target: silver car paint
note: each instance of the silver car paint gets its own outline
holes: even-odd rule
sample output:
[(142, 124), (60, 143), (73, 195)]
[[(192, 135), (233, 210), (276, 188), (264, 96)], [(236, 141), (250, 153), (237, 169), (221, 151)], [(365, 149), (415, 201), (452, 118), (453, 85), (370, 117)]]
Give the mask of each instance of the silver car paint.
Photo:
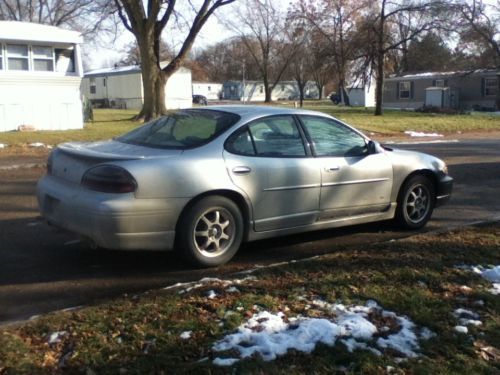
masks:
[[(444, 166), (440, 160), (428, 155), (410, 152), (386, 151), (379, 147), (377, 153), (361, 158), (276, 158), (244, 157), (224, 151), (224, 143), (230, 134), (254, 119), (275, 114), (310, 114), (332, 118), (316, 112), (247, 106), (222, 106), (205, 108), (238, 113), (241, 117), (239, 122), (213, 141), (199, 148), (186, 150), (166, 150), (130, 145), (114, 141), (64, 145), (53, 159), (53, 174), (43, 178), (38, 184), (38, 197), (42, 215), (57, 225), (90, 238), (103, 247), (127, 249), (173, 249), (177, 221), (187, 203), (198, 196), (212, 192), (231, 192), (239, 196), (246, 206), (249, 240), (291, 233), (387, 219), (393, 218), (398, 193), (403, 181), (415, 170), (431, 170), (437, 173)], [(138, 182), (138, 190), (133, 194), (109, 194), (86, 190), (80, 186), (81, 177), (88, 168), (99, 163), (111, 163), (127, 169)], [(58, 209), (51, 213), (49, 206), (55, 202)]]

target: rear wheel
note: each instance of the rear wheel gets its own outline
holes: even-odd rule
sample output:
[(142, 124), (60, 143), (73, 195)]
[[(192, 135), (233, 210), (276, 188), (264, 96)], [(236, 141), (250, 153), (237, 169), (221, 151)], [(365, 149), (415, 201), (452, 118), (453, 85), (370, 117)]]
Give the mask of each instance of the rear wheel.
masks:
[(184, 257), (189, 261), (199, 266), (208, 267), (220, 265), (229, 261), (237, 251), (242, 241), (243, 235), (243, 219), (240, 211), (237, 205), (232, 201), (224, 197), (218, 196), (214, 196), (204, 198), (196, 203), (186, 211), (180, 221), (178, 229), (179, 233), (179, 249)]
[(396, 223), (401, 227), (405, 229), (418, 229), (424, 226), (429, 220), (432, 214), (434, 206), (434, 199), (435, 191), (433, 183), (426, 177), (421, 175), (417, 175), (412, 177), (405, 183), (398, 196), (398, 204), (396, 214)]

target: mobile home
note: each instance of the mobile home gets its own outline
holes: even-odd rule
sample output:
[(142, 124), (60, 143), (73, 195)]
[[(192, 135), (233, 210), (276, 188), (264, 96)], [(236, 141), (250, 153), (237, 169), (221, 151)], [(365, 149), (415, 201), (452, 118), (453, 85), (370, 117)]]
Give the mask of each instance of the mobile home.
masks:
[[(141, 109), (144, 101), (144, 96), (142, 80), (142, 75), (140, 66), (129, 66), (99, 69), (86, 72), (82, 84), (82, 93), (96, 106), (109, 107), (127, 109)], [(191, 72), (188, 68), (181, 68), (170, 77), (165, 86), (165, 104), (167, 109), (188, 108), (192, 106), (192, 95)]]
[(415, 109), (425, 106), (433, 106), (466, 110), (494, 110), (498, 89), (499, 71), (483, 69), (470, 71), (410, 74), (385, 78), (384, 88), (383, 107), (388, 108)]
[(78, 129), (83, 127), (82, 103), (80, 93), (80, 86), (83, 74), (80, 47), (83, 39), (79, 33), (52, 26), (16, 21), (0, 21), (0, 131), (7, 131), (16, 130), (23, 126), (40, 130), (55, 130)]
[[(231, 100), (252, 101), (257, 102), (265, 100), (265, 96), (264, 83), (261, 81), (246, 81), (244, 91), (243, 88), (243, 81), (228, 81), (223, 84), (223, 99)], [(296, 81), (280, 81), (274, 88), (271, 94), (271, 98), (273, 101), (282, 100), (299, 100), (299, 89)], [(304, 90), (304, 99), (315, 99), (319, 98), (319, 92), (317, 86), (312, 82), (310, 81), (306, 83)]]

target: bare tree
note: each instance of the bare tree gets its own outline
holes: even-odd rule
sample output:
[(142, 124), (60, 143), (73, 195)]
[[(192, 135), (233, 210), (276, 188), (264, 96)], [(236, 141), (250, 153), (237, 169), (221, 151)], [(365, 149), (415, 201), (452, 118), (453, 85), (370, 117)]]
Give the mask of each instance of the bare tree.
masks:
[(500, 70), (500, 0), (496, 5), (490, 4), (486, 4), (481, 0), (474, 0), (470, 1), (461, 1), (454, 4), (454, 8), (458, 10), (460, 25), (460, 33), (464, 36), (466, 35), (477, 41), (482, 42), (482, 48), (490, 50), (495, 66)]
[(239, 36), (235, 36), (212, 45), (197, 53), (194, 59), (206, 69), (209, 79), (213, 81), (220, 82), (237, 79), (242, 76), (243, 64), (245, 72), (245, 78), (251, 80), (258, 80), (260, 77), (260, 72), (256, 64), (252, 63), (253, 59), (244, 43)]
[(214, 13), (219, 8), (235, 1), (236, 0), (203, 0), (197, 8), (194, 3), (189, 2), (194, 13), (194, 17), (189, 23), (189, 30), (183, 41), (179, 51), (165, 67), (161, 68), (160, 43), (162, 33), (168, 24), (174, 22), (176, 15), (180, 14), (176, 0), (115, 0), (118, 14), (124, 25), (135, 37), (140, 51), (144, 97), (144, 103), (141, 112), (137, 115), (137, 119), (142, 119), (146, 121), (166, 113), (165, 100), (165, 85), (167, 81), (180, 67), (187, 57), (198, 34), (207, 21)]
[(93, 39), (97, 32), (102, 30), (103, 28), (107, 31), (113, 31), (112, 24), (107, 23), (115, 10), (113, 3), (106, 0), (0, 0), (0, 20), (8, 20), (21, 21), (45, 24), (61, 27), (66, 26), (72, 29), (80, 31), (87, 39)]
[(327, 83), (331, 81), (333, 68), (332, 63), (328, 57), (328, 53), (324, 42), (318, 33), (313, 32), (311, 36), (311, 48), (309, 51), (309, 58), (308, 63), (310, 68), (311, 78), (314, 82), (318, 90), (319, 94), (318, 99), (322, 99), (324, 88)]
[[(375, 47), (369, 49), (374, 55), (368, 58), (375, 66), (376, 83), (375, 94), (376, 104), (375, 111), (375, 115), (382, 115), (383, 89), (386, 59), (387, 53), (398, 49), (424, 32), (428, 31), (437, 27), (436, 23), (438, 19), (435, 12), (441, 11), (442, 2), (436, 1), (408, 0), (404, 2), (394, 2), (390, 0), (380, 0), (372, 9), (366, 20), (368, 27), (365, 28), (366, 34), (366, 43)], [(405, 31), (402, 33), (394, 32), (396, 27)]]
[(245, 0), (244, 4), (236, 11), (233, 17), (229, 17), (222, 22), (238, 34), (248, 50), (252, 60), (258, 68), (264, 85), (265, 93), (265, 101), (270, 103), (272, 90), (277, 85), (290, 63), (290, 61), (296, 52), (298, 43), (286, 24), (286, 14), (279, 9), (276, 3), (270, 0)]
[(357, 54), (358, 46), (353, 42), (356, 38), (357, 28), (357, 20), (368, 7), (367, 2), (363, 0), (354, 2), (347, 0), (323, 0), (319, 1), (307, 0), (301, 0), (297, 5), (294, 14), (305, 19), (307, 23), (313, 26), (316, 32), (316, 38), (322, 35), (324, 43), (318, 43), (317, 47), (321, 48), (326, 42), (327, 47), (323, 49), (324, 53), (320, 52), (315, 54), (325, 56), (325, 53), (331, 60), (337, 80), (337, 85), (341, 98), (341, 103), (345, 104), (349, 104), (346, 92), (346, 81), (350, 63), (357, 58)]
[[(139, 48), (136, 41), (133, 41), (125, 46), (124, 51), (124, 57), (117, 64), (121, 66), (132, 65), (141, 65), (141, 57)], [(169, 60), (173, 58), (174, 54), (173, 50), (165, 41), (161, 40), (160, 43), (160, 59), (163, 61)]]

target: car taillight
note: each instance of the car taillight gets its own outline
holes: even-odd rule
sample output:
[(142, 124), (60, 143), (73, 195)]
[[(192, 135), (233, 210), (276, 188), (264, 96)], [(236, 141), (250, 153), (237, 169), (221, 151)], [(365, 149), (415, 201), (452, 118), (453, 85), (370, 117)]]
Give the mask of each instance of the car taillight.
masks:
[(89, 189), (109, 193), (126, 193), (135, 192), (137, 187), (137, 183), (130, 173), (121, 167), (110, 165), (99, 165), (86, 171), (82, 178), (81, 185)]

